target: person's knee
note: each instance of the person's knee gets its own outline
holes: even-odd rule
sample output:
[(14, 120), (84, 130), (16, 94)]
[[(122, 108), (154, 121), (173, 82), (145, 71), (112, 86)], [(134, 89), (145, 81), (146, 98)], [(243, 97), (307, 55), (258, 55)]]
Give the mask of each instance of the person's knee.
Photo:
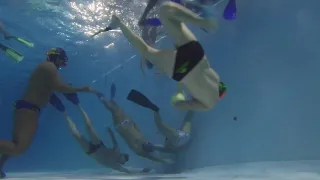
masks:
[(13, 156), (18, 156), (23, 154), (27, 151), (28, 147), (28, 146), (15, 145), (14, 149), (13, 150), (10, 155)]

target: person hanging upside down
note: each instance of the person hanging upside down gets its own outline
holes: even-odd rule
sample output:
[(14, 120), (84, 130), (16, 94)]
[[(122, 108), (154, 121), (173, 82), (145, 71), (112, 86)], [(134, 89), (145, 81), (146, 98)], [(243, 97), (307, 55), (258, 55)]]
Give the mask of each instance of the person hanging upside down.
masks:
[[(160, 19), (169, 36), (173, 39), (176, 49), (168, 50), (161, 50), (150, 47), (137, 35), (124, 24), (121, 21), (118, 16), (114, 15), (108, 28), (114, 29), (119, 27), (123, 33), (123, 34), (135, 49), (144, 57), (160, 70), (162, 71), (178, 83), (177, 93), (172, 97), (172, 104), (177, 108), (183, 110), (209, 110), (213, 108), (226, 91), (224, 83), (220, 81), (219, 75), (211, 68), (202, 46), (198, 41), (193, 33), (189, 30), (185, 24), (186, 23), (198, 26), (208, 31), (208, 32), (217, 30), (217, 23), (215, 18), (211, 17), (202, 18), (177, 3), (169, 2), (164, 2), (160, 8)], [(184, 88), (188, 90), (188, 92), (191, 96), (191, 100), (186, 100), (182, 93), (181, 93)]]
[(154, 151), (151, 144), (142, 133), (133, 119), (126, 114), (122, 108), (118, 106), (118, 105), (114, 100), (115, 95), (116, 91), (116, 88), (114, 83), (112, 83), (111, 88), (110, 95), (110, 99), (109, 101), (105, 99), (104, 95), (101, 93), (97, 93), (97, 95), (99, 99), (110, 112), (111, 112), (114, 126), (118, 132), (132, 150), (138, 155), (156, 162), (165, 163), (171, 164), (174, 163), (171, 159), (163, 159), (157, 156)]
[(152, 145), (153, 149), (161, 152), (168, 153), (176, 153), (180, 151), (185, 149), (190, 144), (191, 126), (191, 121), (193, 117), (193, 111), (188, 111), (186, 115), (182, 124), (181, 128), (177, 129), (171, 127), (164, 123), (161, 117), (159, 112), (159, 108), (153, 103), (144, 95), (140, 92), (136, 90), (131, 90), (127, 97), (127, 99), (135, 103), (136, 104), (149, 109), (153, 111), (154, 113), (154, 120), (158, 130), (164, 137), (165, 135), (165, 141), (164, 145), (156, 144)]
[[(100, 138), (94, 128), (89, 117), (80, 104), (80, 102), (76, 93), (63, 93), (64, 97), (76, 106), (82, 115), (89, 138), (89, 140), (84, 137), (78, 130), (75, 124), (65, 110), (65, 108), (58, 96), (54, 94), (50, 97), (50, 104), (54, 106), (59, 112), (63, 113), (73, 137), (79, 144), (84, 152), (95, 160), (100, 164), (106, 167), (111, 168), (118, 171), (123, 172), (130, 174), (135, 173), (122, 166), (129, 160), (129, 155), (125, 153), (121, 153), (114, 135), (112, 129), (107, 127), (107, 131), (111, 139), (114, 147), (107, 147)], [(143, 169), (138, 172), (148, 172), (148, 169)]]
[(0, 161), (0, 165), (1, 177), (5, 177), (5, 173), (3, 171), (3, 166), (10, 156), (17, 156), (23, 154), (30, 147), (38, 128), (38, 121), (41, 109), (47, 104), (50, 96), (53, 91), (70, 93), (75, 92), (97, 92), (88, 86), (86, 86), (79, 88), (73, 87), (63, 83), (58, 74), (58, 69), (67, 66), (68, 58), (66, 52), (61, 48), (53, 48), (48, 51), (47, 54), (46, 60), (40, 63), (31, 74), (25, 90), (19, 100), (15, 102), (13, 114), (14, 123), (12, 140), (0, 140), (0, 154), (2, 154)]

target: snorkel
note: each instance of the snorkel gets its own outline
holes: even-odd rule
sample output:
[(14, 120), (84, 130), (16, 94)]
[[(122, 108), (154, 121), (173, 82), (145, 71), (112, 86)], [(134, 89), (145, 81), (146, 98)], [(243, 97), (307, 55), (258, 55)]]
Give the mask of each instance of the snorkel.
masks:
[(219, 85), (219, 98), (221, 99), (225, 96), (227, 89), (227, 88), (223, 82), (220, 82)]
[(60, 66), (66, 67), (65, 66), (67, 65), (68, 57), (65, 51), (61, 48), (53, 48), (48, 51), (47, 50), (46, 56), (47, 54), (47, 61), (49, 61), (53, 63), (54, 63), (58, 70), (62, 69), (61, 68)]

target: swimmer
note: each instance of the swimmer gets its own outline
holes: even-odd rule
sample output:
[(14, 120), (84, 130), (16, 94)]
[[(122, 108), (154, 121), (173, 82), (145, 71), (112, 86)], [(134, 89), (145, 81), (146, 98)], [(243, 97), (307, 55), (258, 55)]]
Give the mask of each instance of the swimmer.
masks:
[[(174, 107), (183, 110), (209, 110), (213, 108), (226, 91), (224, 83), (220, 82), (219, 76), (210, 66), (209, 62), (201, 45), (193, 34), (184, 23), (196, 25), (208, 31), (215, 31), (217, 28), (217, 23), (215, 18), (211, 17), (203, 18), (198, 16), (179, 4), (171, 2), (164, 2), (160, 8), (160, 19), (169, 36), (173, 38), (176, 49), (168, 50), (161, 50), (150, 47), (137, 35), (124, 24), (122, 22), (116, 15), (113, 15), (109, 28), (120, 28), (123, 34), (135, 49), (144, 57), (160, 70), (166, 74), (178, 83), (177, 94), (176, 92), (171, 101)], [(188, 92), (192, 98), (188, 101), (181, 92), (184, 88), (188, 90)]]
[(175, 153), (180, 151), (184, 149), (188, 146), (190, 142), (191, 128), (191, 121), (193, 117), (193, 111), (188, 111), (186, 115), (182, 124), (181, 128), (177, 129), (174, 128), (169, 126), (163, 122), (159, 112), (159, 108), (154, 108), (154, 104), (144, 95), (140, 92), (135, 90), (132, 90), (129, 94), (127, 98), (129, 100), (135, 103), (136, 104), (149, 109), (153, 111), (154, 113), (154, 117), (155, 123), (159, 132), (166, 138), (165, 141), (164, 145), (156, 145), (158, 144), (153, 145), (153, 149), (154, 149), (161, 152), (168, 153)]
[(79, 88), (73, 87), (63, 83), (58, 74), (58, 69), (66, 66), (68, 59), (66, 52), (61, 48), (53, 48), (47, 52), (47, 59), (38, 65), (34, 71), (32, 72), (25, 90), (20, 99), (15, 102), (13, 114), (14, 122), (12, 140), (0, 140), (0, 154), (2, 154), (0, 161), (0, 171), (4, 177), (5, 175), (2, 168), (9, 156), (17, 156), (26, 152), (33, 140), (38, 128), (38, 121), (41, 109), (46, 105), (53, 91), (68, 93), (79, 92), (97, 92), (88, 86), (86, 86)]
[[(107, 147), (100, 138), (94, 128), (89, 117), (80, 104), (80, 102), (76, 93), (64, 93), (65, 98), (75, 105), (81, 113), (85, 124), (86, 130), (89, 136), (89, 140), (84, 137), (78, 130), (75, 124), (65, 110), (65, 108), (60, 99), (53, 93), (50, 99), (50, 104), (54, 106), (59, 112), (63, 113), (66, 120), (69, 128), (72, 134), (72, 135), (79, 144), (84, 152), (95, 160), (100, 164), (106, 167), (111, 168), (118, 171), (130, 174), (134, 173), (123, 166), (129, 159), (129, 155), (125, 153), (120, 153), (120, 148), (119, 150), (118, 144), (111, 128), (107, 128), (107, 132), (111, 138), (113, 146), (112, 148)], [(143, 173), (143, 170), (139, 171)]]
[(110, 94), (110, 99), (108, 102), (105, 98), (103, 94), (99, 93), (97, 93), (98, 98), (111, 113), (112, 115), (114, 127), (115, 127), (117, 131), (125, 141), (132, 150), (138, 155), (142, 157), (146, 158), (155, 162), (165, 163), (170, 164), (174, 163), (173, 161), (169, 159), (165, 159), (158, 157), (154, 154), (154, 150), (152, 148), (152, 143), (148, 142), (146, 138), (139, 129), (137, 125), (134, 120), (125, 113), (123, 109), (122, 110), (114, 100), (115, 95), (116, 91), (116, 88), (114, 84), (112, 84)]

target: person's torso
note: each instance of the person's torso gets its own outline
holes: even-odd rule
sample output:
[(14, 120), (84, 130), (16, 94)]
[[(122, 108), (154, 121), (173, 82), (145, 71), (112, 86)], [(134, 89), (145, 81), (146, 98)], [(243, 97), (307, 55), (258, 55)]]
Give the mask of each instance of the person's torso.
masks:
[(190, 135), (187, 133), (183, 131), (179, 130), (177, 130), (177, 134), (176, 135), (171, 137), (167, 137), (167, 139), (164, 144), (166, 148), (174, 150), (186, 145), (190, 140)]
[(144, 142), (144, 137), (138, 129), (136, 129), (135, 124), (135, 122), (129, 118), (126, 118), (116, 124), (114, 124), (114, 125), (117, 131), (121, 136), (127, 144), (133, 151), (138, 152), (142, 151), (142, 142)]
[(114, 164), (117, 163), (117, 159), (119, 159), (119, 155), (121, 155), (114, 150), (115, 149), (109, 148), (108, 148), (103, 145), (103, 146), (98, 149), (97, 151), (90, 155), (93, 158), (99, 163), (106, 166), (110, 167)]
[(39, 107), (43, 107), (46, 103), (47, 104), (52, 91), (51, 87), (52, 87), (51, 81), (52, 81), (47, 70), (45, 63), (50, 63), (48, 62), (43, 62), (33, 71), (30, 77), (27, 85), (23, 95), (22, 94), (22, 99), (27, 101)]

